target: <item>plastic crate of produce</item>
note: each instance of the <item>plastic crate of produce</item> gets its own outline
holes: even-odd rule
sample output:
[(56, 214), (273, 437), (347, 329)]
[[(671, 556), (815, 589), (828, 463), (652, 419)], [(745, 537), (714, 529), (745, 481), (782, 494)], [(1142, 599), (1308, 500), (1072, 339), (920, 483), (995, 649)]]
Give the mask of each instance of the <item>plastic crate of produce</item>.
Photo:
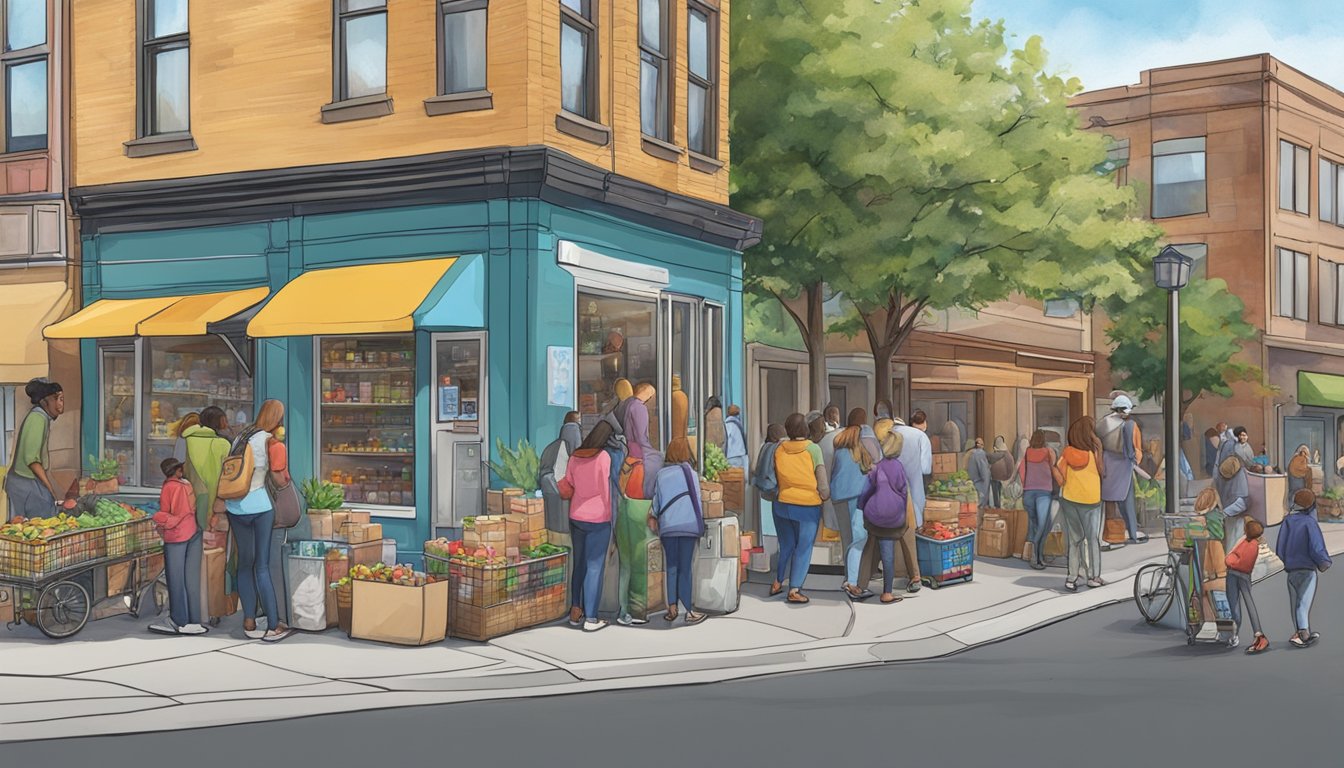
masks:
[(921, 575), (935, 587), (951, 581), (970, 581), (973, 577), (975, 533), (973, 532), (954, 538), (943, 540), (931, 538), (916, 533), (916, 546)]

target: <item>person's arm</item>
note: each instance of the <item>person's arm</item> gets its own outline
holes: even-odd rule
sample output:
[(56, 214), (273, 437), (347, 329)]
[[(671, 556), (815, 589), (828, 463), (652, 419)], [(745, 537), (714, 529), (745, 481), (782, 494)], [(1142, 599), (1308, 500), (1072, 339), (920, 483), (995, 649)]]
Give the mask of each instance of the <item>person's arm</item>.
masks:
[(1238, 496), (1234, 501), (1223, 508), (1224, 514), (1228, 516), (1235, 516), (1240, 515), (1247, 511), (1248, 507), (1248, 497), (1244, 496)]
[(271, 438), (268, 442), (267, 450), (268, 468), (278, 479), (281, 486), (290, 484), (291, 478), (288, 469), (288, 454), (286, 445), (281, 441)]
[(43, 442), (47, 439), (44, 433), (45, 427), (36, 420), (44, 418), (33, 411), (21, 423), (15, 447), (16, 462), (27, 466), (39, 482), (48, 489), (54, 499), (59, 499), (50, 478), (41, 462)]
[(830, 499), (830, 487), (826, 469), (824, 464), (819, 446), (812, 444), (807, 449), (813, 461), (814, 465), (814, 472), (817, 483), (818, 494), (822, 501), (824, 502)]
[(931, 475), (933, 464), (931, 443), (926, 434), (920, 442), (920, 449), (921, 471), (921, 475)]
[(571, 460), (567, 465), (565, 475), (558, 481), (558, 489), (561, 496), (566, 499), (570, 499), (573, 495), (574, 491), (573, 478), (573, 470), (577, 462)]
[(1312, 520), (1312, 524), (1308, 526), (1309, 544), (1312, 560), (1316, 563), (1318, 570), (1324, 572), (1332, 565), (1332, 560), (1324, 543), (1322, 531)]

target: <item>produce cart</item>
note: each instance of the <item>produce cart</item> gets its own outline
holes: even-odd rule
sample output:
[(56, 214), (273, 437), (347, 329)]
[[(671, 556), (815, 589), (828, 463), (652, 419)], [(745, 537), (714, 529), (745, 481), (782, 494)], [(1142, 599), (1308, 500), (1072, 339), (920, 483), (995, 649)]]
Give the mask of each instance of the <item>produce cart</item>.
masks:
[(942, 524), (933, 522), (916, 533), (917, 557), (923, 582), (935, 590), (948, 582), (970, 582), (973, 577), (975, 542), (975, 530), (953, 536), (945, 527), (933, 535), (925, 535)]
[(465, 554), (445, 556), (425, 552), (425, 570), (431, 576), (447, 576), (449, 583), (449, 635), (469, 640), (484, 641), (521, 629), (551, 622), (563, 617), (569, 611), (569, 550), (545, 544), (541, 551), (550, 553), (513, 563), (494, 561), (482, 562)]
[[(0, 527), (0, 587), (10, 608), (2, 614), (9, 628), (24, 622), (34, 625), (49, 638), (62, 639), (78, 633), (88, 622), (97, 603), (110, 598), (128, 598), (131, 612), (138, 617), (152, 605), (157, 614), (167, 602), (167, 590), (163, 580), (163, 543), (151, 520), (141, 510), (110, 500), (85, 497), (72, 512), (84, 514), (62, 514), (51, 518), (17, 519)], [(121, 520), (105, 525), (96, 524), (109, 520)], [(145, 590), (153, 589), (145, 603)]]
[(1189, 646), (1199, 642), (1222, 642), (1227, 632), (1229, 642), (1235, 629), (1231, 619), (1231, 609), (1225, 590), (1214, 589), (1220, 579), (1205, 581), (1203, 562), (1206, 547), (1212, 541), (1204, 515), (1163, 515), (1165, 537), (1168, 544), (1168, 557), (1166, 563), (1145, 565), (1135, 576), (1135, 602), (1149, 624), (1160, 622), (1174, 604), (1185, 614), (1183, 624)]

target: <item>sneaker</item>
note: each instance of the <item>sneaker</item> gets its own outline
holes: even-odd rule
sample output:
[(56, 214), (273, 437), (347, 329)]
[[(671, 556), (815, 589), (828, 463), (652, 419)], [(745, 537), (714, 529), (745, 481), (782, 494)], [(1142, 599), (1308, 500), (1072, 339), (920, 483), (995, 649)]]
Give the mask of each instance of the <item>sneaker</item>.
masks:
[(1233, 633), (1230, 637), (1227, 644), (1229, 648), (1234, 648), (1238, 647), (1239, 643), (1239, 637), (1237, 634)]
[(262, 639), (264, 642), (273, 643), (282, 641), (294, 633), (294, 629), (287, 627), (282, 627), (271, 631), (266, 632)]
[(1031, 563), (1032, 569), (1037, 570), (1044, 570), (1048, 567), (1041, 561), (1038, 560)]
[(206, 627), (196, 623), (192, 623), (183, 626), (178, 629), (179, 633), (189, 635), (202, 635), (208, 633), (209, 631)]
[(152, 624), (148, 626), (149, 631), (160, 634), (173, 635), (181, 634), (180, 630), (170, 622)]
[(1261, 653), (1269, 648), (1269, 643), (1266, 637), (1262, 635), (1258, 635), (1252, 645), (1246, 649), (1246, 654), (1251, 655)]
[(1312, 632), (1306, 641), (1306, 645), (1310, 646), (1314, 644), (1319, 640), (1320, 636), (1319, 632)]
[(1070, 592), (1078, 592), (1078, 587), (1076, 581), (1068, 580), (1065, 584), (1065, 589)]
[(918, 580), (912, 580), (909, 584), (907, 588), (907, 592), (912, 594), (919, 592), (922, 587), (922, 583)]
[(1137, 543), (1143, 543), (1149, 540), (1149, 536), (1145, 533), (1140, 531), (1136, 535), (1136, 539)]
[(598, 619), (599, 620), (587, 620), (583, 626), (583, 632), (595, 632), (605, 628), (609, 625), (607, 621)]
[(1089, 579), (1087, 582), (1087, 586), (1090, 588), (1098, 588), (1106, 585), (1106, 583), (1103, 579), (1099, 578)]
[(649, 624), (648, 620), (643, 618), (636, 618), (629, 614), (625, 614), (617, 618), (618, 623), (623, 626), (635, 626)]

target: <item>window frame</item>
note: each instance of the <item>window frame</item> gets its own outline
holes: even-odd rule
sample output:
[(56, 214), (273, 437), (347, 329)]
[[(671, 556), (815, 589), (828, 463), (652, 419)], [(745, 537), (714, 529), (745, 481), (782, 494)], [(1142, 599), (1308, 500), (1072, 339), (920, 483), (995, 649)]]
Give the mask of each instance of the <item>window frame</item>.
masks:
[[(52, 135), (52, 108), (51, 89), (52, 67), (52, 15), (50, 3), (44, 3), (44, 34), (42, 43), (20, 49), (8, 50), (8, 32), (7, 25), (9, 0), (0, 0), (0, 154), (14, 154), (49, 151)], [(40, 145), (11, 147), (10, 125), (11, 121), (11, 107), (8, 90), (10, 69), (42, 61), (46, 66), (46, 94), (45, 124)]]
[[(1153, 192), (1151, 196), (1150, 208), (1151, 218), (1155, 220), (1160, 219), (1177, 218), (1187, 216), (1208, 215), (1208, 181), (1207, 136), (1189, 136), (1155, 141), (1151, 144), (1151, 163)], [(1201, 156), (1203, 167), (1201, 183), (1203, 184), (1203, 204), (1200, 209), (1176, 213), (1159, 213), (1156, 208), (1158, 184), (1156, 180), (1159, 158), (1177, 157), (1196, 154)], [(1200, 149), (1168, 152), (1159, 152), (1159, 145), (1193, 141), (1200, 141)]]
[(1318, 320), (1321, 325), (1344, 326), (1344, 290), (1344, 263), (1322, 259), (1318, 260), (1319, 298)]
[[(645, 44), (643, 32), (644, 18), (643, 1), (637, 4), (637, 22), (636, 41), (639, 54), (640, 82), (639, 98), (641, 135), (667, 143), (672, 143), (673, 123), (673, 79), (671, 75), (674, 63), (672, 53), (675, 46), (675, 40), (671, 29), (673, 16), (671, 12), (672, 5), (670, 0), (654, 0), (658, 5), (658, 50)], [(656, 86), (659, 92), (655, 95), (654, 134), (644, 130), (644, 117), (643, 68), (646, 63), (655, 67), (657, 74)]]
[(345, 23), (350, 20), (377, 15), (387, 16), (389, 10), (387, 0), (382, 0), (382, 5), (353, 11), (343, 11), (345, 0), (333, 0), (333, 92), (332, 101), (337, 104), (370, 99), (385, 99), (387, 95), (387, 56), (388, 48), (386, 18), (385, 23), (384, 58), (384, 90), (380, 93), (356, 97), (348, 96), (347, 66)]
[[(137, 138), (142, 139), (157, 139), (161, 137), (191, 136), (191, 107), (190, 0), (185, 0), (187, 12), (187, 31), (153, 38), (153, 13), (156, 0), (141, 0), (138, 4), (137, 63)], [(186, 131), (155, 132), (157, 79), (152, 65), (157, 54), (180, 49), (187, 50), (187, 74)]]
[[(577, 11), (569, 6), (562, 0), (558, 0), (560, 13), (561, 39), (559, 49), (561, 60), (561, 112), (598, 125), (601, 121), (601, 105), (599, 99), (599, 82), (600, 78), (599, 61), (599, 18), (596, 0), (578, 0), (584, 10)], [(586, 108), (583, 113), (570, 111), (564, 106), (563, 89), (564, 85), (563, 34), (566, 25), (581, 33), (586, 40), (583, 74), (583, 88)]]
[[(1277, 261), (1275, 267), (1276, 285), (1274, 315), (1306, 323), (1310, 318), (1311, 266), (1311, 255), (1303, 252), (1280, 246), (1276, 246)], [(1285, 257), (1291, 258), (1293, 271), (1291, 295), (1292, 299), (1291, 306), (1285, 307), (1284, 262)], [(1305, 290), (1299, 290), (1299, 282), (1305, 279), (1306, 283)], [(1304, 298), (1306, 306), (1298, 306), (1300, 298)]]
[[(1302, 146), (1287, 138), (1279, 137), (1278, 209), (1299, 215), (1310, 216), (1311, 149), (1307, 146)], [(1291, 173), (1290, 181), (1291, 190), (1285, 188), (1285, 171)], [(1284, 162), (1285, 150), (1291, 154), (1293, 162), (1289, 165)], [(1305, 181), (1298, 178), (1298, 172), (1305, 170)], [(1285, 207), (1285, 193), (1289, 193), (1288, 207)], [(1299, 200), (1299, 192), (1305, 198)]]
[[(438, 96), (462, 96), (468, 94), (479, 94), (488, 92), (489, 72), (489, 0), (438, 0), (436, 13), (438, 73)], [(456, 91), (448, 91), (448, 60), (447, 41), (445, 37), (445, 23), (447, 16), (471, 11), (482, 10), (486, 12), (486, 29), (481, 54), (484, 59), (485, 81), (480, 88)]]
[[(712, 3), (707, 0), (690, 0), (687, 4), (687, 34), (688, 38), (687, 85), (688, 104), (687, 111), (687, 145), (692, 157), (692, 167), (709, 172), (715, 172), (723, 166), (718, 162), (719, 146), (719, 86), (721, 63), (720, 38), (720, 13), (717, 3)], [(690, 22), (692, 13), (699, 13), (706, 17), (706, 55), (708, 62), (708, 81), (693, 73), (689, 62)], [(690, 146), (690, 114), (689, 101), (691, 84), (703, 88), (707, 93), (704, 115), (704, 147), (697, 149)], [(715, 161), (709, 164), (697, 163), (699, 159)]]
[[(1318, 219), (1344, 228), (1344, 162), (1338, 162), (1323, 155), (1319, 155), (1318, 166)], [(1327, 210), (1327, 198), (1330, 204)]]

